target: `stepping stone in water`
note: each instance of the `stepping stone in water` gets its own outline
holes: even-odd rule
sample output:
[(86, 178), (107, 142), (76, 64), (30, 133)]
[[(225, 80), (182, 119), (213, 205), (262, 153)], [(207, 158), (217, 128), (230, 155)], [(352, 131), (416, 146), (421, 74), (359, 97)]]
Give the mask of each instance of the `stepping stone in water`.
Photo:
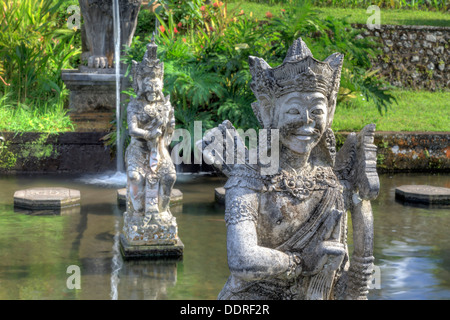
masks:
[(439, 187), (426, 185), (404, 185), (396, 188), (395, 193), (396, 198), (405, 202), (420, 203), (424, 204), (437, 205), (450, 205), (450, 188)]
[(16, 191), (14, 195), (14, 204), (15, 208), (37, 211), (54, 210), (58, 211), (59, 210), (80, 205), (80, 191), (61, 187), (42, 187), (40, 188), (33, 188)]

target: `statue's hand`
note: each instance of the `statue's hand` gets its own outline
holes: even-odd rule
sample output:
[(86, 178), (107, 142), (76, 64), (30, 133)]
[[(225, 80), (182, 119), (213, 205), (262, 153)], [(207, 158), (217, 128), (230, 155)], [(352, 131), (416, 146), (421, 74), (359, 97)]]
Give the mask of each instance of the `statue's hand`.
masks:
[[(233, 169), (235, 165), (246, 164), (248, 163), (248, 151), (242, 138), (238, 135), (236, 130), (230, 121), (226, 120), (217, 127), (207, 131), (203, 139), (196, 142), (196, 146), (202, 153), (207, 164), (211, 164), (228, 176)], [(232, 147), (232, 150), (227, 150), (228, 145)]]
[(311, 276), (316, 274), (325, 268), (331, 271), (337, 270), (341, 264), (345, 255), (346, 251), (345, 245), (337, 241), (322, 241), (317, 247), (315, 251), (305, 261), (305, 268), (301, 275), (307, 276)]
[(144, 139), (148, 141), (154, 139), (155, 139), (161, 136), (162, 135), (162, 131), (159, 129), (155, 130), (148, 130), (144, 135)]
[(294, 279), (300, 276), (302, 272), (303, 268), (302, 267), (302, 261), (299, 254), (291, 252), (286, 252), (289, 256), (289, 264), (286, 276), (287, 276), (287, 279)]
[(375, 124), (369, 124), (363, 128), (359, 134), (351, 133), (338, 153), (337, 152), (336, 161), (334, 169), (341, 183), (347, 184), (344, 193), (347, 197), (353, 193), (358, 192), (359, 196), (364, 200), (372, 200), (376, 198), (379, 192), (380, 187), (378, 175), (376, 170), (377, 156), (377, 148), (374, 144), (375, 128)]

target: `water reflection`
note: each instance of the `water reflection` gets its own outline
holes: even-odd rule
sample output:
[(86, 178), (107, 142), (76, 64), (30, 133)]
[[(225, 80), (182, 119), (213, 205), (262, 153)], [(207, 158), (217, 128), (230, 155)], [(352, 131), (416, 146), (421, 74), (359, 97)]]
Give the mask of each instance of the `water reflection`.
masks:
[(407, 184), (425, 184), (444, 187), (450, 183), (449, 175), (397, 175), (395, 176), (381, 176), (381, 183), (382, 191), (377, 200), (373, 202), (375, 243), (374, 254), (376, 259), (374, 263), (381, 267), (381, 290), (371, 290), (369, 297), (373, 299), (450, 299), (450, 246), (448, 230), (450, 226), (450, 210), (446, 208), (423, 206), (411, 206), (395, 200), (395, 187)]
[(433, 288), (440, 283), (433, 274), (433, 270), (437, 267), (434, 260), (428, 257), (431, 247), (422, 246), (400, 241), (391, 241), (391, 247), (383, 250), (384, 259), (379, 259), (383, 271), (382, 276), (382, 283), (385, 283), (383, 297), (385, 299), (435, 299), (440, 297), (434, 295)]
[(125, 262), (120, 273), (120, 281), (118, 289), (119, 299), (142, 300), (164, 300), (169, 299), (168, 290), (176, 286), (177, 280), (177, 265), (178, 261), (174, 260), (163, 260), (147, 261), (131, 260)]
[[(61, 176), (56, 177), (30, 176), (0, 177), (0, 278), (0, 299), (215, 299), (229, 276), (226, 254), (226, 229), (224, 219), (224, 207), (216, 204), (214, 200), (214, 188), (223, 186), (225, 179), (211, 176), (182, 175), (175, 187), (183, 192), (183, 205), (171, 208), (179, 227), (179, 235), (185, 246), (182, 261), (123, 261), (115, 246), (117, 233), (121, 230), (123, 207), (117, 206), (117, 187), (92, 184), (80, 181), (79, 177)], [(369, 299), (450, 299), (450, 243), (448, 233), (450, 226), (450, 209), (426, 208), (407, 206), (395, 201), (395, 187), (406, 184), (426, 184), (449, 187), (450, 180), (448, 175), (396, 175), (392, 177), (386, 175), (381, 177), (381, 192), (379, 198), (373, 202), (375, 243), (374, 247), (375, 263), (381, 270), (381, 289), (370, 290)], [(71, 187), (81, 191), (81, 205), (76, 212), (60, 215), (39, 216), (14, 212), (13, 195), (16, 190), (32, 187), (53, 187)], [(67, 269), (72, 264), (81, 268), (81, 290), (69, 290), (66, 285)], [(352, 247), (350, 225), (349, 230), (349, 243), (350, 253)]]

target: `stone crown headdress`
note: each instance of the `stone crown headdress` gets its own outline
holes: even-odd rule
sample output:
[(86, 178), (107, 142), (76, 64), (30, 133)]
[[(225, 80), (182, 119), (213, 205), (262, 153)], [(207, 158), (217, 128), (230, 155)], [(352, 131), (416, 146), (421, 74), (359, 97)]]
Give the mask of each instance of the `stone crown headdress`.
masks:
[[(252, 77), (251, 88), (258, 100), (270, 100), (280, 97), (288, 93), (297, 91), (304, 92), (321, 92), (328, 98), (328, 108), (329, 120), (333, 119), (336, 103), (336, 99), (339, 88), (341, 71), (343, 63), (343, 55), (339, 53), (335, 53), (330, 56), (324, 61), (320, 61), (314, 58), (311, 52), (303, 40), (299, 37), (289, 49), (286, 57), (280, 66), (272, 68), (261, 58), (250, 56), (249, 59), (250, 70)], [(272, 123), (274, 110), (264, 110), (273, 106), (262, 105), (255, 103), (252, 107), (261, 124), (266, 128), (270, 127)]]
[(157, 79), (163, 81), (164, 73), (164, 63), (160, 61), (157, 57), (157, 49), (158, 47), (155, 42), (153, 37), (152, 42), (147, 45), (147, 50), (145, 54), (141, 63), (137, 63), (136, 61), (133, 61), (133, 81), (135, 85), (139, 78), (141, 79), (146, 78)]

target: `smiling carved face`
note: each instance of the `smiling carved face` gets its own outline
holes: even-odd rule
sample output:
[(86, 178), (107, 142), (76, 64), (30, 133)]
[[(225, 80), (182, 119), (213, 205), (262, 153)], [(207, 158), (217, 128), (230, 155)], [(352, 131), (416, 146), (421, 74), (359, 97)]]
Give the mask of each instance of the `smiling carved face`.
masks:
[(317, 145), (326, 129), (328, 113), (327, 108), (327, 99), (321, 92), (292, 92), (277, 99), (275, 102), (279, 108), (279, 115), (277, 128), (280, 130), (280, 141), (284, 146), (297, 153), (309, 155), (313, 148)]

